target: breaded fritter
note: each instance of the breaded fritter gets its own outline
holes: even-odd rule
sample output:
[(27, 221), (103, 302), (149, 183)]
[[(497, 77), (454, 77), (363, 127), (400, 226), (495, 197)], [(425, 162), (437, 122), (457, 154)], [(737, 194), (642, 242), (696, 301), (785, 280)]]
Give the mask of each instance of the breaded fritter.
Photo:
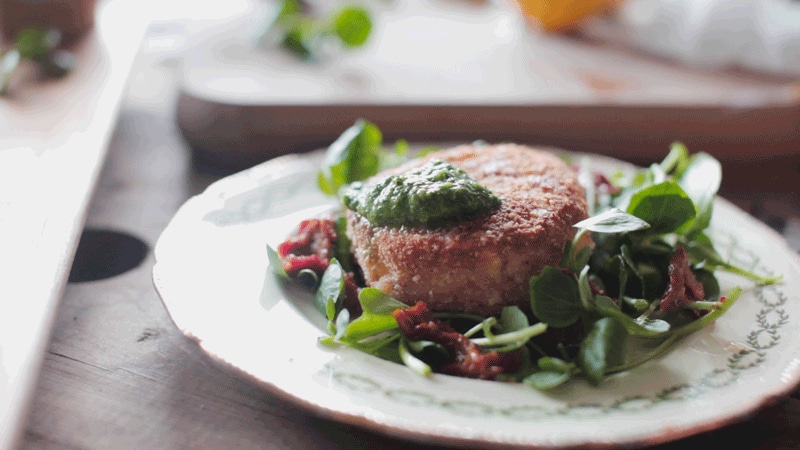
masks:
[(559, 264), (566, 241), (573, 238), (576, 230), (572, 225), (588, 217), (584, 191), (572, 169), (558, 157), (548, 152), (514, 144), (480, 146), (468, 145), (435, 152), (377, 175), (376, 179), (404, 172), (421, 165), (433, 158), (444, 160), (465, 171), (473, 178), (501, 198), (502, 204), (490, 213), (459, 224), (451, 228), (433, 229), (406, 227), (395, 228), (375, 226), (354, 211), (347, 211), (347, 233), (353, 244), (353, 250), (367, 285), (378, 288), (409, 305), (424, 300), (433, 311), (459, 311), (484, 315), (498, 315), (504, 306), (515, 305), (529, 311), (528, 280), (546, 266)]

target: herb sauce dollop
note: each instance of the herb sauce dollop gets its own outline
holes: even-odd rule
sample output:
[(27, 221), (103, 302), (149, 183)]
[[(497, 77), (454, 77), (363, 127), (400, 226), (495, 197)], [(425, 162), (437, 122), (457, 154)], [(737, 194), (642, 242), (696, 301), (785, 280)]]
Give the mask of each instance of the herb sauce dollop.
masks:
[(343, 202), (346, 207), (357, 212), (369, 220), (373, 225), (397, 228), (403, 226), (434, 229), (453, 226), (461, 222), (486, 214), (501, 205), (501, 199), (468, 175), (466, 172), (442, 160), (432, 159), (423, 165), (404, 173), (390, 176), (373, 185), (369, 185), (361, 182), (353, 183), (344, 195)]

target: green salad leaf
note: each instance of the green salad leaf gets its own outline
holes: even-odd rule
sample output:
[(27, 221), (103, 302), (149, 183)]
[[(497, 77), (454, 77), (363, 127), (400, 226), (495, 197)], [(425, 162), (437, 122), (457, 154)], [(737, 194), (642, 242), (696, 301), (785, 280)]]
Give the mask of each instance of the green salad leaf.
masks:
[(649, 223), (632, 214), (627, 213), (617, 208), (610, 208), (599, 214), (586, 219), (574, 225), (577, 228), (582, 228), (590, 231), (602, 233), (618, 233), (642, 230), (650, 227)]
[(530, 283), (530, 296), (531, 306), (534, 316), (543, 322), (555, 327), (566, 327), (577, 321), (583, 311), (578, 287), (574, 279), (564, 273), (560, 269), (552, 267), (545, 267), (539, 275), (531, 278)]
[(318, 184), (321, 190), (327, 194), (334, 195), (344, 186), (354, 182), (363, 180), (377, 173), (381, 165), (382, 141), (382, 134), (379, 128), (370, 122), (363, 120), (359, 120), (349, 128), (335, 141), (328, 147), (323, 164), (318, 174)]
[(406, 308), (407, 305), (394, 298), (378, 289), (372, 288), (363, 288), (359, 294), (359, 299), (363, 312), (359, 317), (348, 324), (345, 334), (346, 338), (356, 341), (396, 329), (398, 325), (392, 314), (397, 308)]
[(359, 5), (344, 5), (326, 16), (316, 15), (313, 7), (301, 0), (282, 0), (276, 14), (268, 26), (261, 39), (262, 44), (269, 42), (272, 35), (277, 35), (277, 41), (282, 48), (303, 61), (313, 61), (318, 59), (325, 43), (330, 42), (338, 42), (344, 48), (350, 49), (359, 47), (365, 44), (372, 32), (373, 25), (371, 15), (367, 9)]
[(590, 331), (581, 343), (577, 360), (582, 372), (592, 384), (597, 385), (601, 383), (608, 367), (612, 367), (622, 361), (628, 335), (618, 322), (614, 318), (605, 317), (594, 322)]
[(639, 218), (648, 223), (655, 233), (661, 234), (675, 232), (682, 226), (696, 217), (695, 205), (678, 183), (671, 181), (666, 181), (652, 185), (640, 190), (633, 195), (627, 208), (627, 212)]
[(350, 47), (358, 47), (362, 45), (367, 41), (372, 29), (372, 23), (369, 12), (361, 6), (350, 6), (342, 9), (335, 14), (332, 20), (331, 28), (345, 46)]
[(0, 95), (7, 94), (12, 77), (22, 61), (28, 61), (36, 65), (46, 76), (55, 78), (64, 76), (75, 67), (75, 57), (71, 52), (58, 48), (62, 38), (61, 32), (56, 29), (46, 29), (35, 27), (28, 27), (23, 29), (17, 34), (14, 45), (10, 48), (0, 52)]

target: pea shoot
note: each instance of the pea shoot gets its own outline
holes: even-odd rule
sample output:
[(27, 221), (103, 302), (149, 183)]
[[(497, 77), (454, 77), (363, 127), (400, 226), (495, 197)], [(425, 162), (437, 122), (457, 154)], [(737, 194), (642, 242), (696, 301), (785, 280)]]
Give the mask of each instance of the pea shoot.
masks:
[(75, 64), (74, 55), (70, 52), (58, 49), (61, 39), (61, 34), (57, 29), (47, 30), (36, 28), (25, 28), (17, 35), (14, 45), (10, 48), (0, 52), (0, 95), (6, 95), (13, 76), (22, 61), (29, 61), (37, 65), (47, 77), (62, 77), (71, 71)]
[(354, 5), (343, 6), (327, 16), (320, 17), (316, 15), (307, 2), (300, 0), (282, 0), (278, 12), (262, 37), (262, 43), (267, 43), (272, 37), (279, 46), (303, 61), (313, 61), (319, 59), (323, 46), (328, 42), (339, 43), (344, 49), (351, 49), (359, 47), (366, 43), (372, 31), (372, 20), (369, 11), (362, 6)]

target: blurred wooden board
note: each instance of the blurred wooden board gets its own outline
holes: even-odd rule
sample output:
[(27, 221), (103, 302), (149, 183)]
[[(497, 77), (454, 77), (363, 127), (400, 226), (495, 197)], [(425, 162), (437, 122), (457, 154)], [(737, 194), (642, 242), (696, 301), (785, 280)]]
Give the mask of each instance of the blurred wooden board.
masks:
[(366, 48), (336, 54), (315, 64), (302, 63), (274, 47), (257, 46), (256, 41), (271, 11), (255, 6), (239, 19), (194, 33), (184, 61), (182, 88), (176, 118), (200, 165), (214, 169), (235, 171), (277, 155), (327, 145), (358, 117), (378, 123), (388, 140), (402, 138), (418, 141), (510, 141), (559, 146), (574, 150), (602, 153), (634, 161), (661, 156), (676, 139), (725, 159), (786, 157), (800, 153), (800, 84), (792, 80), (748, 73), (713, 73), (681, 66), (583, 36), (541, 35), (532, 31), (517, 12), (502, 2), (457, 2), (453, 0), (436, 0), (429, 2), (392, 1), (375, 7), (376, 31)]
[(0, 298), (4, 304), (0, 320), (0, 449), (10, 448), (18, 437), (28, 409), (28, 401), (37, 377), (55, 311), (62, 293), (95, 184), (106, 155), (106, 146), (111, 136), (130, 70), (146, 26), (142, 11), (134, 8), (132, 1), (116, 0), (98, 5), (95, 29), (75, 45), (76, 66), (73, 72), (58, 80), (34, 80), (28, 66), (16, 74), (8, 96), (0, 98)]

